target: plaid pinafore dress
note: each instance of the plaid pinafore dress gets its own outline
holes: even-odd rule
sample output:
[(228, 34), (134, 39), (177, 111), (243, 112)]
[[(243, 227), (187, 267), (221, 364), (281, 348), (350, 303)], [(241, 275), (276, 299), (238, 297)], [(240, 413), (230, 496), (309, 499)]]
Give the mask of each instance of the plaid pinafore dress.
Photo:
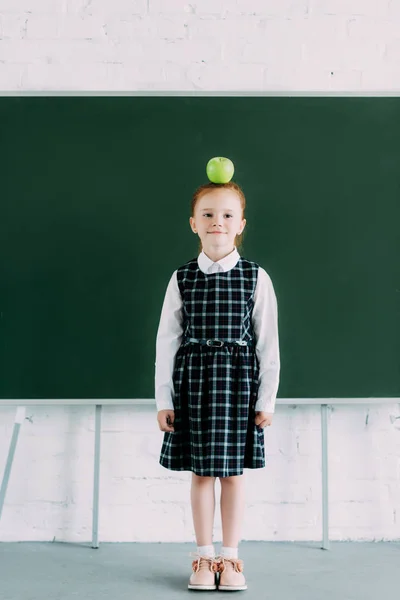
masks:
[[(227, 271), (209, 274), (202, 273), (196, 258), (177, 269), (177, 280), (183, 303), (183, 335), (181, 344), (176, 354), (173, 374), (174, 394), (174, 432), (165, 432), (160, 455), (160, 464), (168, 469), (180, 471), (187, 470), (201, 476), (229, 477), (242, 474), (244, 468), (254, 469), (265, 467), (264, 430), (254, 423), (259, 380), (259, 366), (254, 347), (255, 342), (251, 319), (258, 273), (258, 265), (241, 257), (235, 267)], [(233, 340), (247, 341), (248, 345), (228, 344)], [(206, 345), (206, 340), (215, 345)]]

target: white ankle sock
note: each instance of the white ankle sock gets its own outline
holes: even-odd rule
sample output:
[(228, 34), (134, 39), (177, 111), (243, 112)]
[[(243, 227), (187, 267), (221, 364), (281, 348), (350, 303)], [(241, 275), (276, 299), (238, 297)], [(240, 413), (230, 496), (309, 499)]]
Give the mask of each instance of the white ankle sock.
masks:
[(226, 547), (222, 546), (221, 553), (222, 556), (226, 558), (238, 558), (238, 548), (228, 547)]
[(197, 546), (197, 552), (203, 556), (211, 557), (214, 558), (215, 556), (215, 550), (214, 545), (207, 545), (205, 546)]

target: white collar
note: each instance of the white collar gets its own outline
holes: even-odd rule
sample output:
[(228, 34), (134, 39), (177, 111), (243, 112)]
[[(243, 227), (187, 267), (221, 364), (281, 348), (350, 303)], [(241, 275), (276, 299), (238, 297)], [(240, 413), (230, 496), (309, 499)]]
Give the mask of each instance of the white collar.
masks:
[[(235, 267), (240, 257), (240, 256), (235, 246), (234, 250), (229, 254), (218, 261), (214, 262), (202, 251), (199, 255), (197, 260), (199, 268), (205, 273), (207, 274), (210, 272), (217, 272), (228, 271)], [(218, 265), (218, 267), (213, 267), (213, 265)]]

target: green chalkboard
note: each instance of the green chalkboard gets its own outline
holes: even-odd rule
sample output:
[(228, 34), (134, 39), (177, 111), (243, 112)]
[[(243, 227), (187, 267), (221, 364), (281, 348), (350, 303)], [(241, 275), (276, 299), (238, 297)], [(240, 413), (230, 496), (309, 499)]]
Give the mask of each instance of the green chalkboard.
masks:
[(400, 98), (392, 97), (132, 96), (4, 96), (0, 98), (1, 213), (0, 218), (0, 393), (2, 399), (53, 398), (154, 398), (155, 337), (168, 278), (176, 268), (197, 255), (198, 239), (189, 228), (190, 202), (193, 191), (206, 180), (205, 165), (211, 156), (230, 156), (236, 167), (234, 180), (242, 186), (247, 198), (247, 228), (241, 255), (262, 265), (272, 278), (278, 301), (281, 360), (281, 379), (278, 397), (397, 397), (400, 391)]

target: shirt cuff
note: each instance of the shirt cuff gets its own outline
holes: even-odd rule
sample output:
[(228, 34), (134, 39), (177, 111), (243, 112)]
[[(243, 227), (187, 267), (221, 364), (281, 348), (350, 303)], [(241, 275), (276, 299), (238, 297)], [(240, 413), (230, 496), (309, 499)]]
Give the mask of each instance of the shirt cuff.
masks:
[(266, 398), (262, 398), (258, 399), (255, 405), (255, 409), (256, 413), (258, 411), (270, 413), (274, 413), (275, 411), (275, 399), (273, 400)]
[(174, 410), (173, 400), (171, 397), (172, 392), (168, 385), (164, 388), (162, 387), (157, 390), (156, 401), (157, 411), (164, 410)]
[(157, 412), (163, 410), (174, 410), (174, 406), (170, 403), (164, 402), (157, 402)]

